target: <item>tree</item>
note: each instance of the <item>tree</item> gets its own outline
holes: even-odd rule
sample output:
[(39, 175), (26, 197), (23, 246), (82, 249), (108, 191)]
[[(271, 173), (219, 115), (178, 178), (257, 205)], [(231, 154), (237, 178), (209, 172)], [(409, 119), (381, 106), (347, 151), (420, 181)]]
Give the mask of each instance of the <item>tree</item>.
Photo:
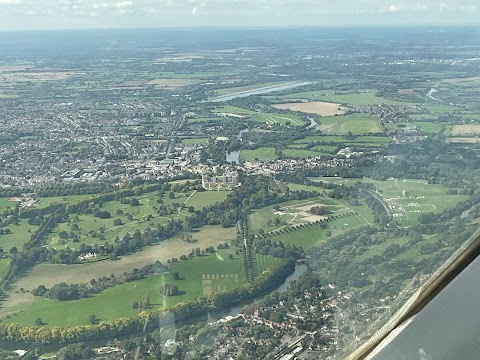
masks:
[(139, 200), (135, 198), (132, 198), (130, 201), (130, 205), (133, 206), (139, 206), (140, 204)]
[(118, 226), (122, 225), (122, 220), (118, 218), (114, 220), (113, 223), (114, 226)]
[(159, 290), (160, 294), (166, 296), (175, 296), (180, 295), (180, 292), (177, 286), (172, 284), (165, 284), (161, 286)]
[(41, 318), (37, 317), (39, 318), (36, 318), (35, 323), (36, 326), (40, 326), (44, 325), (44, 323)]
[(175, 197), (175, 193), (174, 192), (170, 192), (168, 196), (169, 196), (169, 199), (174, 199)]
[(90, 314), (89, 316), (89, 320), (90, 324), (95, 324), (97, 321), (96, 315), (94, 314)]
[(59, 233), (59, 237), (62, 239), (67, 239), (69, 235), (68, 235), (67, 231), (62, 231)]

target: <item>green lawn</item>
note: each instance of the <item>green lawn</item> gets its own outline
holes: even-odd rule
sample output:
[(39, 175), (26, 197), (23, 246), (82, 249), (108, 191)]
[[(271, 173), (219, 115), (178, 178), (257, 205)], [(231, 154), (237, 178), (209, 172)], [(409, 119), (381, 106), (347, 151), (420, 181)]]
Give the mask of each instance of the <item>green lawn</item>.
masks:
[(249, 161), (251, 162), (256, 161), (257, 158), (260, 161), (268, 161), (272, 160), (276, 158), (275, 153), (275, 149), (270, 147), (262, 147), (252, 150), (242, 150), (240, 153), (240, 160), (244, 162)]
[(182, 143), (187, 144), (199, 144), (208, 142), (209, 139), (207, 138), (184, 138), (186, 139), (182, 139)]
[(301, 149), (290, 149), (289, 148), (282, 150), (282, 152), (283, 156), (287, 158), (298, 159), (303, 159), (311, 157), (317, 157), (321, 155), (329, 155), (327, 154), (323, 154), (319, 152), (311, 150)]
[(353, 134), (378, 133), (383, 131), (378, 119), (365, 114), (351, 114), (351, 115), (324, 117), (321, 120), (317, 128), (324, 133), (337, 134), (346, 134), (350, 132)]
[(13, 225), (3, 228), (4, 230), (9, 229), (11, 232), (11, 234), (0, 235), (0, 246), (6, 253), (13, 247), (17, 247), (17, 249), (22, 250), (23, 248), (23, 244), (27, 243), (30, 239), (31, 234), (35, 232), (38, 227), (34, 225), (28, 225), (28, 219), (20, 219), (19, 226)]
[(205, 207), (224, 200), (227, 195), (231, 193), (231, 191), (208, 191), (198, 192), (198, 191), (184, 204), (187, 206), (192, 206), (196, 209), (201, 209)]
[(401, 101), (389, 99), (377, 96), (375, 92), (371, 91), (365, 92), (354, 92), (350, 93), (336, 94), (330, 90), (323, 90), (319, 91), (311, 91), (294, 93), (283, 96), (283, 98), (317, 100), (353, 105), (379, 105), (383, 104), (398, 105), (408, 105), (409, 103)]
[(205, 118), (192, 118), (188, 119), (188, 122), (191, 123), (203, 122), (218, 121), (225, 121), (225, 118), (221, 117), (209, 117)]
[(43, 197), (39, 197), (38, 200), (38, 204), (37, 206), (41, 208), (46, 207), (53, 204), (60, 203), (73, 203), (82, 201), (87, 199), (91, 199), (95, 197), (95, 195), (87, 194), (83, 195), (73, 195), (63, 196)]
[(414, 125), (418, 126), (421, 130), (422, 132), (431, 133), (438, 133), (442, 131), (444, 126), (443, 125), (439, 123), (427, 122), (414, 122)]
[(302, 119), (298, 115), (292, 114), (288, 114), (266, 113), (257, 113), (252, 116), (251, 121), (269, 124), (289, 124), (293, 126), (302, 126), (304, 123)]
[(0, 278), (4, 276), (6, 273), (10, 265), (11, 260), (8, 258), (4, 258), (0, 259)]
[(286, 244), (291, 245), (301, 246), (306, 250), (307, 250), (318, 244), (327, 240), (327, 231), (330, 230), (333, 236), (341, 234), (346, 231), (350, 230), (357, 227), (367, 225), (366, 222), (356, 215), (352, 215), (347, 217), (332, 221), (328, 223), (328, 229), (321, 229), (319, 225), (315, 225), (303, 228), (282, 234), (269, 237), (270, 240), (275, 241), (281, 241)]
[(368, 179), (363, 179), (362, 181), (373, 183), (381, 192), (381, 196), (387, 205), (392, 208), (392, 213), (395, 219), (403, 226), (410, 226), (418, 223), (418, 218), (422, 213), (435, 212), (440, 212), (455, 205), (460, 202), (468, 199), (467, 195), (446, 195), (447, 189), (443, 186), (439, 184), (428, 184), (425, 180), (396, 179), (384, 181), (379, 181)]
[(254, 273), (255, 271), (255, 276), (261, 276), (264, 271), (268, 269), (273, 265), (281, 261), (281, 259), (271, 256), (267, 255), (255, 254), (254, 263), (255, 268)]
[(231, 113), (240, 115), (249, 116), (255, 114), (256, 114), (256, 112), (251, 110), (246, 109), (228, 105), (219, 108), (217, 108), (212, 112), (219, 113)]
[[(158, 215), (154, 207), (165, 206), (170, 206), (174, 203), (183, 204), (194, 191), (190, 191), (183, 193), (175, 193), (174, 199), (164, 195), (162, 204), (157, 204), (158, 193), (154, 192), (141, 195), (136, 197), (140, 202), (140, 206), (132, 206), (128, 204), (123, 204), (116, 200), (106, 202), (100, 210), (107, 211), (111, 214), (111, 218), (107, 219), (100, 219), (91, 214), (85, 215), (78, 215), (79, 221), (77, 224), (80, 230), (72, 230), (73, 223), (74, 215), (70, 215), (67, 222), (58, 224), (49, 236), (47, 243), (52, 246), (58, 249), (64, 247), (59, 238), (59, 233), (63, 231), (71, 232), (72, 231), (79, 237), (79, 242), (75, 243), (71, 242), (71, 238), (66, 239), (68, 246), (75, 249), (79, 248), (82, 243), (93, 245), (95, 243), (102, 243), (105, 241), (113, 241), (117, 236), (121, 238), (128, 232), (132, 234), (136, 229), (143, 230), (149, 226), (154, 227), (158, 225), (164, 225), (172, 220), (183, 219), (186, 215), (186, 211), (180, 212), (176, 211), (171, 214), (162, 215)], [(217, 201), (218, 195), (197, 195), (202, 200), (197, 201), (196, 208), (200, 209)], [(113, 226), (114, 219), (122, 219), (122, 225)], [(123, 214), (117, 216), (117, 210), (121, 210)], [(148, 222), (146, 218), (149, 215), (153, 216)], [(132, 220), (128, 220), (128, 214), (133, 216)], [(90, 232), (95, 230), (96, 234)]]
[(9, 201), (9, 198), (0, 198), (0, 211), (4, 212), (3, 211), (8, 208), (14, 208), (16, 204), (16, 202)]
[[(243, 260), (238, 255), (233, 259), (228, 259), (228, 254), (234, 250), (223, 250), (215, 254), (198, 257), (170, 265), (171, 271), (177, 271), (183, 279), (174, 282), (169, 274), (152, 275), (143, 280), (127, 283), (110, 288), (93, 297), (74, 301), (56, 302), (41, 298), (35, 298), (28, 306), (18, 310), (16, 314), (4, 321), (8, 323), (16, 323), (27, 326), (34, 326), (35, 319), (39, 317), (46, 323), (45, 327), (87, 325), (89, 314), (95, 314), (99, 320), (112, 320), (124, 317), (136, 316), (141, 310), (132, 309), (131, 302), (135, 298), (143, 301), (149, 295), (152, 305), (149, 311), (154, 311), (162, 307), (170, 307), (180, 302), (194, 300), (197, 296), (206, 295), (212, 291), (219, 291), (234, 288), (244, 284)], [(186, 291), (182, 296), (166, 297), (159, 294), (159, 286), (166, 283), (175, 283), (181, 291)], [(25, 294), (28, 298), (33, 295)]]

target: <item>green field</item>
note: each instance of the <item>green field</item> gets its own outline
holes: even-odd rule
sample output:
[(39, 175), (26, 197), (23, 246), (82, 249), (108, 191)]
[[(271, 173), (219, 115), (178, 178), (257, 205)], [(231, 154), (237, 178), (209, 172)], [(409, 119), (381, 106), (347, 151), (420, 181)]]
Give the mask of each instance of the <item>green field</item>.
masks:
[(196, 209), (201, 209), (207, 206), (217, 202), (223, 201), (226, 197), (232, 191), (208, 191), (198, 192), (198, 191), (186, 201), (185, 206), (192, 206)]
[(281, 261), (281, 259), (271, 256), (267, 255), (255, 254), (254, 263), (255, 271), (254, 269), (255, 276), (261, 276), (264, 271), (268, 269), (273, 265)]
[(19, 226), (13, 225), (8, 226), (2, 229), (4, 230), (8, 229), (12, 232), (10, 234), (0, 235), (0, 246), (5, 252), (9, 252), (12, 247), (16, 247), (17, 249), (22, 250), (24, 244), (30, 240), (30, 236), (35, 232), (38, 227), (34, 225), (28, 225), (28, 219), (19, 219)]
[(372, 117), (365, 114), (354, 114), (350, 115), (325, 117), (321, 118), (320, 124), (317, 128), (324, 133), (333, 134), (346, 134), (350, 132), (353, 134), (378, 133), (383, 131), (383, 130), (377, 118)]
[(208, 142), (209, 139), (207, 138), (184, 138), (186, 139), (182, 139), (182, 143), (187, 144), (199, 144)]
[(418, 218), (422, 213), (435, 212), (439, 212), (452, 207), (459, 202), (467, 200), (469, 196), (463, 195), (446, 195), (447, 190), (444, 186), (437, 184), (430, 184), (422, 180), (396, 179), (384, 181), (379, 181), (368, 179), (363, 179), (362, 181), (373, 183), (381, 192), (380, 194), (387, 206), (391, 209), (392, 215), (402, 226), (410, 226), (418, 223)]
[(292, 114), (288, 114), (266, 113), (257, 113), (252, 116), (250, 120), (256, 122), (268, 124), (285, 124), (283, 125), (289, 124), (293, 126), (302, 126), (304, 123), (302, 119), (298, 115)]
[(216, 113), (231, 113), (239, 115), (249, 116), (255, 114), (256, 114), (256, 112), (251, 110), (246, 109), (228, 105), (222, 107), (214, 109), (213, 112)]
[(14, 208), (16, 204), (16, 202), (9, 201), (9, 199), (7, 198), (0, 198), (0, 211), (4, 212), (3, 211), (8, 208)]
[(82, 201), (87, 199), (91, 199), (95, 197), (95, 195), (85, 194), (87, 195), (73, 195), (63, 196), (43, 197), (39, 197), (38, 200), (37, 206), (41, 208), (46, 207), (53, 204), (60, 203), (73, 203)]
[[(295, 200), (280, 204), (280, 210), (277, 212), (272, 205), (261, 209), (257, 209), (249, 215), (249, 221), (251, 229), (254, 233), (258, 233), (261, 229), (266, 233), (276, 230), (280, 230), (290, 226), (305, 224), (319, 220), (324, 217), (314, 217), (307, 211), (312, 207), (318, 205), (326, 206), (331, 212), (327, 217), (337, 215), (352, 213), (358, 213), (358, 215), (353, 215), (328, 222), (328, 228), (334, 234), (349, 230), (355, 227), (365, 225), (373, 222), (373, 215), (367, 205), (363, 203), (358, 206), (352, 206), (340, 201), (335, 200), (327, 197), (318, 196), (303, 200)], [(317, 224), (304, 229), (292, 231), (282, 235), (274, 235), (271, 240), (277, 240), (280, 236), (287, 245), (300, 244), (306, 249), (311, 247), (319, 241), (325, 238), (325, 230), (320, 228)], [(309, 231), (312, 227), (318, 234), (313, 237)], [(307, 190), (319, 190), (317, 189), (304, 189)], [(301, 232), (305, 230), (305, 234)]]
[(215, 121), (217, 122), (221, 121), (225, 121), (225, 118), (221, 117), (209, 117), (205, 118), (192, 118), (188, 119), (189, 124), (190, 123), (206, 122)]
[(327, 154), (311, 150), (299, 149), (292, 149), (288, 148), (283, 150), (282, 151), (283, 156), (287, 158), (296, 159), (303, 159), (311, 157), (317, 157), (321, 155), (329, 155)]
[(439, 123), (427, 122), (414, 122), (414, 125), (418, 126), (422, 132), (431, 133), (439, 133), (443, 130), (444, 126), (443, 125)]
[[(100, 219), (91, 214), (85, 215), (78, 215), (79, 222), (77, 222), (78, 230), (72, 228), (75, 216), (70, 214), (67, 222), (58, 224), (49, 236), (48, 244), (58, 249), (63, 248), (67, 246), (74, 249), (78, 249), (82, 243), (93, 245), (95, 243), (111, 242), (117, 237), (122, 238), (127, 232), (131, 234), (137, 229), (142, 231), (149, 226), (154, 227), (158, 225), (164, 225), (173, 220), (182, 219), (188, 214), (186, 210), (178, 210), (170, 214), (160, 215), (156, 213), (155, 207), (164, 206), (170, 206), (175, 203), (181, 206), (193, 206), (198, 210), (204, 209), (203, 207), (214, 204), (215, 202), (223, 200), (229, 192), (199, 192), (190, 191), (183, 193), (176, 193), (174, 198), (164, 195), (162, 204), (157, 203), (158, 196), (156, 192), (144, 194), (136, 197), (140, 202), (140, 206), (132, 206), (128, 204), (123, 204), (115, 200), (105, 203), (101, 209), (103, 211), (107, 211), (111, 214), (111, 218), (107, 219)], [(61, 231), (72, 232), (78, 236), (79, 242), (72, 242), (71, 236), (61, 242), (59, 235)], [(122, 225), (113, 225), (114, 219), (121, 219)], [(117, 211), (122, 211), (122, 215), (117, 215)], [(133, 216), (132, 220), (127, 219), (129, 215)], [(6, 240), (11, 235), (4, 235)], [(146, 219), (150, 214), (151, 220)], [(184, 203), (189, 199), (188, 205)], [(3, 238), (0, 235), (0, 242)], [(25, 232), (29, 228), (22, 230)]]
[[(173, 281), (170, 274), (162, 274), (149, 276), (145, 279), (120, 285), (110, 288), (91, 298), (61, 302), (52, 301), (42, 298), (34, 298), (28, 293), (23, 295), (31, 299), (27, 307), (17, 307), (15, 315), (3, 321), (10, 323), (16, 323), (27, 326), (34, 326), (34, 321), (38, 316), (46, 323), (45, 327), (88, 325), (88, 314), (95, 314), (99, 320), (112, 320), (124, 317), (136, 316), (141, 310), (132, 309), (131, 302), (135, 298), (143, 301), (146, 297), (150, 296), (152, 307), (146, 311), (155, 311), (162, 307), (170, 307), (180, 302), (194, 300), (197, 296), (206, 295), (210, 292), (230, 289), (243, 285), (244, 281), (243, 263), (241, 257), (237, 256), (233, 259), (228, 259), (229, 250), (222, 250), (216, 254), (202, 256), (170, 265), (171, 270), (179, 273), (182, 279), (177, 281)], [(159, 295), (159, 287), (165, 283), (175, 283), (181, 291), (185, 291), (184, 295), (170, 297)]]
[(300, 246), (307, 250), (320, 243), (328, 239), (327, 232), (331, 230), (332, 236), (338, 235), (344, 232), (367, 224), (363, 219), (356, 215), (350, 216), (329, 222), (327, 229), (321, 229), (318, 225), (314, 225), (278, 235), (274, 235), (268, 238), (273, 241), (281, 241), (285, 244), (290, 245)]
[(250, 162), (257, 161), (257, 159), (260, 161), (268, 161), (272, 160), (276, 158), (275, 153), (275, 149), (270, 147), (262, 147), (252, 150), (241, 150), (240, 155), (239, 157), (241, 161), (245, 162), (250, 161)]
[(0, 277), (3, 277), (6, 273), (10, 265), (11, 260), (8, 258), (4, 258), (0, 259)]
[(315, 91), (299, 92), (286, 95), (282, 98), (298, 99), (318, 100), (337, 103), (353, 105), (379, 105), (383, 104), (398, 105), (408, 105), (409, 103), (401, 101), (384, 98), (376, 95), (376, 93), (372, 91), (366, 92), (356, 92), (340, 94), (322, 90), (320, 91)]

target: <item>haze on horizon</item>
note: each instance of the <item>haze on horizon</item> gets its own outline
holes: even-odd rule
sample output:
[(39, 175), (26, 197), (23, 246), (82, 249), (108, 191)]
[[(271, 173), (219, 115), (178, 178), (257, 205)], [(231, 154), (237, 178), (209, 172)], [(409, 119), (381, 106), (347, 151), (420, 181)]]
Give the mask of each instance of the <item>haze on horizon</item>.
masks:
[(231, 27), (285, 27), (308, 26), (373, 26), (388, 25), (392, 26), (415, 25), (459, 25), (478, 24), (480, 19), (480, 5), (477, 0), (344, 0), (336, 1), (322, 0), (143, 0), (0, 0), (0, 31), (44, 30), (51, 29), (127, 28), (200, 27), (226, 26)]

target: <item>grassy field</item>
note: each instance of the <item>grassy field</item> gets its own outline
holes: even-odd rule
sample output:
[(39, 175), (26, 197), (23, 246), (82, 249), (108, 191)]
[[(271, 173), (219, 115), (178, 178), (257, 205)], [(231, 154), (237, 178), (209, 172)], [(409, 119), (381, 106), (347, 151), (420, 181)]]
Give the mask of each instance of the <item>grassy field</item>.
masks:
[(255, 268), (254, 270), (255, 276), (260, 276), (265, 270), (269, 269), (272, 265), (277, 263), (281, 261), (281, 259), (277, 258), (267, 255), (255, 254), (254, 260), (254, 264)]
[(266, 113), (257, 113), (252, 116), (250, 120), (256, 122), (268, 124), (289, 124), (293, 126), (302, 126), (304, 123), (302, 119), (298, 115), (292, 114), (288, 114)]
[(16, 204), (16, 202), (9, 201), (9, 199), (7, 198), (0, 198), (0, 211), (4, 212), (3, 211), (8, 208), (14, 208)]
[[(75, 216), (70, 215), (68, 221), (63, 223), (58, 224), (49, 236), (48, 245), (58, 249), (63, 248), (67, 246), (74, 249), (78, 249), (82, 243), (93, 245), (95, 243), (102, 243), (105, 241), (113, 241), (117, 236), (121, 238), (128, 232), (131, 234), (137, 229), (142, 231), (149, 226), (154, 227), (158, 225), (164, 225), (172, 220), (183, 219), (187, 214), (186, 210), (176, 211), (171, 214), (161, 215), (157, 214), (155, 208), (161, 205), (171, 206), (174, 202), (183, 205), (193, 206), (199, 210), (207, 206), (224, 199), (228, 192), (204, 192), (194, 193), (194, 191), (190, 191), (185, 193), (176, 193), (174, 198), (164, 195), (162, 204), (157, 204), (158, 194), (155, 192), (142, 195), (136, 198), (140, 200), (140, 206), (132, 206), (128, 204), (123, 204), (116, 200), (104, 203), (101, 211), (107, 211), (111, 214), (111, 218), (107, 219), (100, 219), (91, 214), (87, 215), (78, 215), (78, 230), (73, 230), (73, 225)], [(72, 232), (78, 236), (79, 242), (73, 243), (70, 237), (62, 242), (58, 234), (63, 231)], [(114, 226), (112, 222), (116, 219), (121, 219), (123, 224)], [(132, 220), (128, 219), (129, 214), (133, 216)], [(117, 211), (121, 211), (122, 215), (117, 215)], [(151, 215), (151, 219), (147, 220), (147, 215)], [(9, 235), (5, 235), (6, 240)], [(189, 200), (188, 204), (184, 203)]]
[(248, 116), (255, 114), (257, 112), (250, 110), (246, 109), (228, 105), (214, 109), (213, 112), (216, 113), (231, 113), (239, 115)]
[(329, 155), (327, 154), (323, 154), (320, 152), (311, 150), (301, 149), (292, 149), (288, 148), (283, 150), (282, 151), (283, 156), (287, 158), (298, 159), (304, 159), (310, 157), (316, 157), (322, 155)]
[(23, 248), (23, 244), (27, 243), (30, 239), (31, 234), (35, 232), (38, 226), (32, 225), (28, 225), (27, 219), (20, 219), (19, 226), (11, 225), (3, 229), (8, 229), (12, 232), (10, 234), (0, 235), (0, 246), (6, 253), (13, 247), (17, 247), (17, 249), (22, 250)]
[(377, 96), (374, 91), (365, 92), (337, 94), (330, 91), (309, 91), (305, 92), (301, 92), (293, 93), (283, 96), (283, 98), (316, 100), (353, 105), (379, 105), (383, 104), (398, 105), (408, 105), (408, 103), (389, 99)]
[(8, 258), (4, 258), (0, 259), (0, 277), (3, 277), (6, 273), (9, 267), (11, 260)]
[(147, 84), (149, 85), (153, 85), (157, 87), (168, 87), (166, 88), (175, 87), (181, 87), (194, 84), (198, 82), (198, 80), (190, 78), (166, 78), (164, 79), (158, 79), (152, 80)]
[(329, 222), (327, 229), (321, 229), (318, 225), (314, 225), (290, 232), (278, 235), (274, 235), (268, 238), (273, 241), (281, 241), (286, 244), (291, 245), (301, 246), (306, 250), (307, 250), (324, 241), (328, 238), (327, 233), (329, 230), (333, 236), (342, 234), (344, 232), (367, 224), (362, 218), (356, 215), (350, 216)]
[(245, 91), (253, 90), (262, 88), (270, 86), (288, 84), (288, 82), (267, 82), (263, 83), (255, 84), (252, 85), (238, 86), (219, 89), (215, 91), (216, 95), (220, 96), (221, 95), (227, 95)]
[(414, 122), (414, 125), (418, 126), (422, 132), (431, 133), (439, 133), (443, 130), (444, 126), (443, 125), (439, 123), (429, 122)]
[(192, 206), (196, 209), (201, 209), (207, 206), (217, 202), (223, 201), (226, 197), (232, 191), (206, 191), (202, 192), (196, 192), (186, 201), (185, 206)]
[(95, 197), (95, 195), (85, 194), (87, 195), (73, 195), (65, 196), (43, 197), (39, 197), (38, 200), (37, 206), (41, 208), (46, 207), (53, 204), (60, 203), (72, 203), (82, 201), (87, 199), (91, 199)]
[(317, 128), (321, 131), (328, 134), (346, 134), (349, 132), (356, 134), (375, 133), (382, 132), (383, 130), (377, 118), (372, 117), (365, 114), (351, 114), (353, 115), (335, 116), (321, 119), (321, 123)]
[[(221, 243), (230, 242), (236, 238), (235, 228), (224, 228), (220, 226), (206, 226), (200, 230), (190, 233), (195, 241), (193, 244), (182, 240), (178, 237), (166, 240), (157, 245), (147, 247), (143, 250), (127, 256), (123, 256), (118, 260), (114, 261), (108, 260), (85, 264), (78, 264), (68, 265), (43, 263), (35, 266), (26, 276), (20, 278), (14, 283), (15, 289), (23, 288), (30, 290), (36, 287), (40, 284), (50, 287), (57, 283), (63, 282), (72, 283), (77, 283), (88, 282), (92, 279), (104, 275), (108, 276), (113, 273), (118, 275), (126, 271), (131, 271), (135, 268), (140, 268), (146, 265), (151, 264), (158, 260), (164, 263), (173, 257), (177, 257), (188, 254), (192, 248), (199, 247), (203, 249), (209, 246), (216, 246)], [(11, 307), (22, 300), (16, 301), (15, 294), (10, 294), (14, 298), (3, 304), (4, 309), (0, 310), (0, 316), (11, 311)]]
[[(233, 259), (228, 259), (229, 250), (223, 250), (215, 254), (198, 257), (170, 265), (171, 270), (179, 273), (182, 279), (174, 282), (169, 274), (152, 275), (143, 280), (127, 283), (110, 288), (91, 298), (64, 302), (56, 302), (40, 298), (34, 298), (29, 294), (24, 294), (25, 297), (29, 297), (28, 306), (20, 306), (16, 308), (14, 315), (4, 321), (8, 323), (17, 323), (21, 325), (33, 326), (35, 318), (39, 317), (46, 323), (45, 327), (62, 326), (72, 326), (88, 324), (88, 314), (95, 314), (99, 320), (110, 320), (137, 315), (141, 310), (132, 309), (131, 304), (133, 299), (143, 300), (150, 295), (152, 307), (147, 310), (154, 311), (162, 307), (170, 307), (182, 301), (190, 301), (201, 295), (207, 295), (211, 292), (225, 290), (240, 286), (244, 283), (242, 258), (237, 256)], [(173, 282), (184, 294), (179, 296), (167, 297), (159, 294), (160, 285)]]
[(208, 142), (209, 139), (207, 138), (185, 138), (187, 139), (182, 139), (182, 143), (185, 144), (199, 144)]
[(327, 102), (301, 102), (299, 103), (292, 103), (276, 104), (271, 106), (277, 109), (287, 109), (293, 111), (297, 111), (324, 116), (341, 115), (345, 113), (346, 108), (342, 107), (338, 104)]
[(463, 195), (446, 195), (448, 189), (439, 184), (428, 184), (426, 180), (404, 179), (392, 179), (385, 181), (380, 181), (369, 179), (345, 179), (338, 177), (308, 178), (313, 181), (320, 181), (339, 184), (343, 183), (352, 185), (358, 181), (372, 183), (380, 190), (379, 195), (383, 200), (396, 220), (403, 226), (410, 226), (418, 223), (418, 218), (422, 213), (433, 212), (439, 212), (452, 207), (459, 202), (467, 200), (469, 196)]
[[(276, 211), (272, 205), (255, 211), (249, 215), (249, 222), (254, 233), (258, 233), (261, 229), (267, 232), (284, 228), (288, 226), (303, 224), (307, 224), (324, 218), (329, 216), (350, 213), (357, 213), (359, 214), (342, 219), (334, 220), (328, 223), (328, 227), (333, 232), (348, 230), (354, 227), (367, 224), (373, 222), (373, 215), (367, 205), (363, 203), (358, 206), (352, 206), (341, 201), (336, 200), (320, 196), (302, 200), (296, 200), (280, 204), (280, 210)], [(330, 215), (322, 216), (316, 216), (310, 213), (309, 209), (315, 205), (325, 206), (331, 211)], [(302, 236), (298, 237), (296, 235), (298, 231), (287, 233), (287, 235), (291, 241), (299, 240), (309, 248), (317, 241), (313, 239), (313, 243), (308, 242)], [(313, 226), (318, 231), (324, 231), (317, 226)], [(307, 190), (317, 190), (315, 189), (304, 189)], [(287, 185), (291, 188), (290, 184)]]
[(275, 149), (270, 147), (262, 147), (252, 150), (242, 150), (239, 157), (241, 161), (245, 162), (248, 161), (252, 162), (257, 160), (262, 161), (267, 161), (272, 160), (276, 158), (275, 153)]

